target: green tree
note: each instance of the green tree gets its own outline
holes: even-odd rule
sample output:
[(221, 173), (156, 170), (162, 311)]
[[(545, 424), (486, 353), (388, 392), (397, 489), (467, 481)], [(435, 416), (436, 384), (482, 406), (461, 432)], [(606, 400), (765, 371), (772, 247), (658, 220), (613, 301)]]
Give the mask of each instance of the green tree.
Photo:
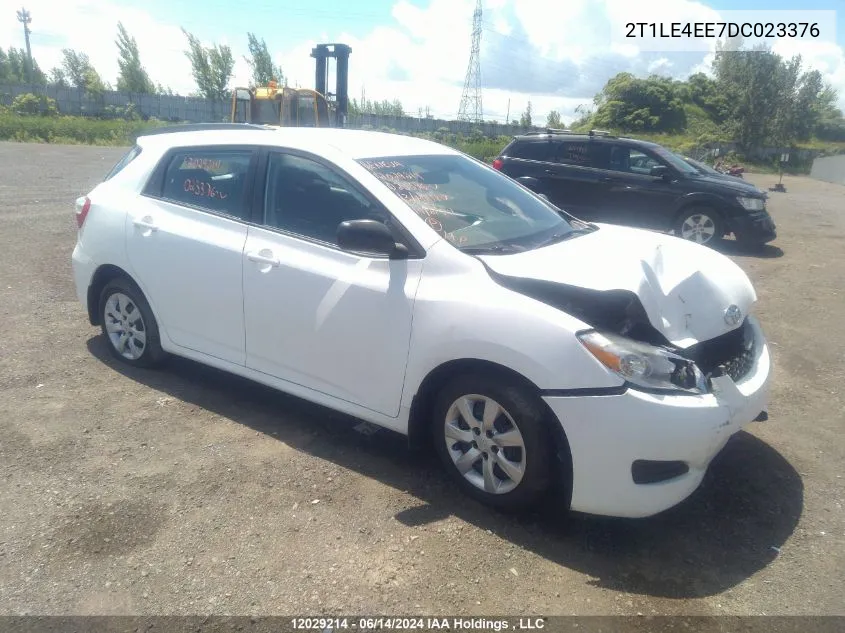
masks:
[(66, 75), (63, 69), (59, 67), (55, 67), (50, 71), (49, 76), (48, 83), (54, 85), (62, 87), (68, 87), (69, 85)]
[(101, 94), (107, 87), (91, 63), (89, 57), (84, 53), (78, 52), (72, 49), (62, 49), (63, 58), (61, 70), (68, 83), (73, 86), (93, 94)]
[(643, 79), (634, 77), (631, 73), (624, 72), (618, 74), (610, 79), (595, 99), (596, 111), (592, 118), (594, 125), (627, 131), (646, 131), (673, 132), (682, 130), (687, 122), (683, 102), (683, 88), (680, 83), (664, 77), (653, 76)]
[(530, 100), (527, 105), (526, 110), (522, 114), (520, 118), (519, 125), (525, 128), (528, 128), (532, 126), (532, 105)]
[(249, 57), (244, 57), (252, 71), (252, 82), (253, 86), (265, 85), (271, 81), (275, 81), (281, 85), (284, 81), (284, 75), (281, 67), (273, 64), (272, 57), (266, 43), (263, 38), (260, 40), (252, 33), (248, 33), (248, 39)]
[(118, 36), (116, 42), (119, 53), (118, 63), (119, 69), (117, 84), (118, 90), (135, 93), (150, 94), (155, 92), (155, 86), (141, 63), (137, 42), (127, 31), (121, 22), (118, 22)]
[(560, 114), (557, 110), (553, 110), (547, 114), (546, 127), (551, 128), (560, 129), (564, 129), (565, 125), (562, 123)]
[(192, 73), (200, 94), (205, 98), (216, 102), (228, 96), (228, 85), (233, 73), (234, 60), (229, 46), (216, 44), (210, 47), (203, 47), (197, 37), (182, 28), (183, 32), (188, 39), (189, 49), (185, 52), (192, 65)]
[[(14, 84), (29, 83), (27, 77), (26, 71), (27, 65), (27, 57), (25, 49), (18, 49), (14, 47), (10, 47), (7, 52), (0, 48), (0, 83), (9, 83)], [(32, 72), (32, 78), (34, 84), (44, 85), (48, 80), (38, 65), (36, 60), (33, 57)]]

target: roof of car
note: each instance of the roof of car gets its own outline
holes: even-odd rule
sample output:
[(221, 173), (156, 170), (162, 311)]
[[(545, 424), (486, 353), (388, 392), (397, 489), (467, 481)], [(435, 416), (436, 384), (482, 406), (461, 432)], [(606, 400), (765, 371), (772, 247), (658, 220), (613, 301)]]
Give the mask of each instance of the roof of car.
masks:
[(602, 134), (578, 133), (567, 131), (566, 132), (538, 133), (539, 132), (517, 135), (513, 138), (519, 142), (542, 142), (551, 140), (598, 141), (607, 140), (626, 144), (637, 145), (652, 147), (659, 147), (659, 144), (646, 140), (608, 134)]
[(432, 141), (393, 133), (335, 128), (280, 128), (245, 125), (241, 127), (229, 126), (189, 129), (169, 132), (158, 130), (152, 134), (139, 136), (138, 144), (147, 147), (157, 146), (170, 147), (221, 144), (251, 145), (255, 144), (285, 147), (305, 150), (318, 153), (322, 150), (333, 149), (355, 159), (430, 154), (458, 154), (454, 149)]

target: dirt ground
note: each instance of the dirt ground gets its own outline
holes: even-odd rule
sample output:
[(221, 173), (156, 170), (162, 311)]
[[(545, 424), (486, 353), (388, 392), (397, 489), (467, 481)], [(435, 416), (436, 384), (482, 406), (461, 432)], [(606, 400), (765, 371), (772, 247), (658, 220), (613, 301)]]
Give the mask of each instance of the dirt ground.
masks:
[[(123, 153), (123, 149), (0, 143), (0, 610), (0, 614), (541, 614), (845, 614), (845, 433), (845, 287), (845, 187), (785, 176), (786, 193), (771, 193), (770, 207), (780, 238), (757, 255), (724, 248), (751, 276), (759, 293), (758, 312), (770, 339), (776, 374), (769, 420), (735, 436), (714, 463), (702, 487), (687, 502), (655, 518), (634, 521), (572, 516), (566, 521), (541, 514), (517, 519), (494, 514), (452, 490), (434, 458), (409, 454), (401, 438), (383, 431), (369, 437), (354, 430), (356, 421), (187, 361), (176, 360), (163, 372), (134, 371), (114, 363), (74, 295), (70, 256), (75, 241), (74, 198), (87, 192)], [(749, 180), (768, 188), (776, 177), (750, 175)]]

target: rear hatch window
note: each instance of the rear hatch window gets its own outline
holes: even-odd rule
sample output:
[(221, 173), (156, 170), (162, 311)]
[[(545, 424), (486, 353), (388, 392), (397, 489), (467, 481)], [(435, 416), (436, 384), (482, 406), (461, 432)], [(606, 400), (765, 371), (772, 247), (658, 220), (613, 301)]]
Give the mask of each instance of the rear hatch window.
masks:
[(136, 158), (141, 152), (141, 146), (136, 145), (131, 149), (129, 150), (104, 178), (104, 182), (112, 178)]

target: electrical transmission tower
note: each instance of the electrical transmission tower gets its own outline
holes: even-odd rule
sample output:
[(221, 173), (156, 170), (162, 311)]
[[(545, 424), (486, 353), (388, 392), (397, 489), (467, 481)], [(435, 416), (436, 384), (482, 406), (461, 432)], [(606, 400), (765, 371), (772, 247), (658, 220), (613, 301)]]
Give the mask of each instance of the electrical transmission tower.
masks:
[(22, 8), (17, 11), (17, 20), (23, 25), (24, 30), (27, 54), (26, 73), (26, 78), (28, 82), (32, 83), (32, 71), (33, 67), (30, 43), (30, 32), (29, 25), (31, 22), (31, 16), (28, 10)]
[(473, 16), (473, 23), (471, 52), (466, 74), (458, 116), (458, 120), (470, 121), (478, 123), (482, 122), (482, 102), (480, 72), (480, 46), (482, 27), (482, 0), (478, 0)]

